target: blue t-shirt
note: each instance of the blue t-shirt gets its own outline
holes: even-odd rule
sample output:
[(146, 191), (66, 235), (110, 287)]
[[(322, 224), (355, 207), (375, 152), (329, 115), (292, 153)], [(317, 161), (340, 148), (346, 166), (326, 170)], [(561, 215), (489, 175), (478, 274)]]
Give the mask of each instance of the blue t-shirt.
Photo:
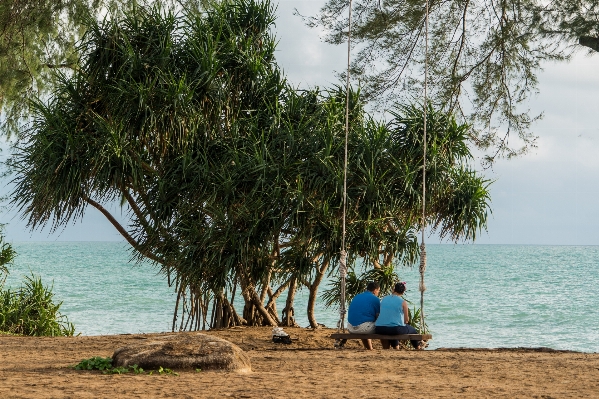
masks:
[(380, 312), (380, 302), (377, 296), (375, 296), (371, 291), (366, 291), (355, 296), (351, 302), (348, 311), (348, 322), (353, 326), (357, 326), (365, 322), (371, 322), (375, 321), (377, 316)]
[(404, 301), (400, 296), (394, 295), (388, 295), (383, 297), (380, 304), (380, 314), (376, 321), (375, 326), (385, 326), (389, 327), (404, 326), (404, 314), (402, 305)]

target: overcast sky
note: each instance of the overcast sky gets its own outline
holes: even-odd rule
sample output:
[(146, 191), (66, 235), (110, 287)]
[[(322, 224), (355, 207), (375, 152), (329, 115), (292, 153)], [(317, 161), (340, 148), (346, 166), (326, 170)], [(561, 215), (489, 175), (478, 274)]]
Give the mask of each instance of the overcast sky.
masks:
[[(590, 57), (581, 52), (570, 63), (546, 64), (540, 76), (540, 93), (530, 101), (531, 113), (545, 112), (545, 118), (534, 125), (534, 130), (539, 137), (538, 148), (518, 159), (497, 162), (493, 169), (483, 172), (495, 181), (491, 188), (493, 214), (489, 220), (488, 229), (476, 242), (486, 244), (545, 244), (568, 245), (599, 245), (599, 178), (599, 126), (597, 120), (599, 111), (599, 54)], [(279, 39), (277, 58), (291, 83), (301, 86), (326, 86), (337, 82), (333, 72), (343, 70), (346, 60), (346, 47), (332, 46), (322, 42), (317, 31), (306, 28), (299, 17), (292, 15), (295, 7), (304, 15), (313, 15), (325, 1), (319, 0), (309, 1), (281, 1), (278, 8), (277, 35)], [(109, 222), (91, 206), (84, 220), (56, 233), (51, 233), (47, 230), (33, 233), (25, 229), (24, 224), (12, 213), (4, 213), (1, 219), (6, 225), (6, 233), (8, 241), (117, 241), (122, 239)]]

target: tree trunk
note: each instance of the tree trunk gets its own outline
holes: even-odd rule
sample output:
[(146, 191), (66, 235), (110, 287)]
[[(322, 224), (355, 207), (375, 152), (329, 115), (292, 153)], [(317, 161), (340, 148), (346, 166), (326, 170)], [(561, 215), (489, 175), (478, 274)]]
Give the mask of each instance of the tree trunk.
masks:
[(267, 291), (269, 298), (267, 303), (266, 308), (270, 313), (272, 317), (276, 320), (278, 325), (282, 324), (279, 320), (276, 304), (276, 301), (290, 284), (291, 282), (291, 277), (281, 285), (277, 290), (273, 292), (270, 286)]
[(226, 296), (222, 293), (221, 293), (215, 297), (214, 303), (215, 315), (212, 323), (211, 328), (215, 329), (228, 328), (246, 324), (246, 320), (238, 316), (232, 304), (227, 300)]
[(389, 252), (384, 258), (384, 267), (386, 268), (390, 266), (391, 265), (394, 258), (394, 256), (392, 252)]
[(282, 319), (281, 326), (293, 327), (297, 326), (294, 317), (294, 307), (293, 307), (295, 295), (297, 287), (297, 280), (295, 276), (291, 278), (285, 307), (282, 312)]
[(320, 328), (315, 318), (314, 312), (318, 291), (319, 286), (329, 265), (329, 259), (323, 261), (322, 265), (319, 269), (317, 274), (313, 282), (309, 287), (309, 297), (307, 309), (307, 314), (310, 325), (313, 328)]
[(279, 324), (272, 317), (269, 312), (264, 306), (264, 304), (260, 301), (260, 297), (256, 291), (255, 285), (242, 276), (240, 279), (242, 294), (245, 302), (243, 315), (248, 325), (253, 326), (257, 325), (270, 326), (276, 326)]
[(595, 51), (599, 52), (599, 38), (595, 37), (587, 36), (583, 36), (579, 37), (579, 44), (583, 46), (587, 47)]
[(269, 300), (265, 308), (267, 309), (272, 318), (276, 321), (279, 326), (280, 322), (278, 318), (278, 313), (276, 307), (276, 300), (280, 293), (275, 292), (274, 293), (270, 287), (269, 287), (267, 291), (267, 292), (269, 296)]
[(259, 297), (255, 290), (251, 290), (250, 293), (252, 302), (258, 314), (263, 318), (262, 325), (271, 326), (277, 326), (278, 324), (276, 320), (274, 320), (268, 311), (260, 301)]

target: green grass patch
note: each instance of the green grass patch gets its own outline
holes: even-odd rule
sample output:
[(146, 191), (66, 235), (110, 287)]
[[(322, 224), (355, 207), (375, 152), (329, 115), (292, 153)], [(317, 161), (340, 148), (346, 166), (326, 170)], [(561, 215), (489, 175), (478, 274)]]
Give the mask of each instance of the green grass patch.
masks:
[(9, 332), (1, 331), (0, 330), (0, 335), (11, 336), (24, 336), (21, 334), (17, 334)]
[(108, 357), (109, 358), (95, 357), (91, 357), (93, 358), (83, 360), (72, 368), (79, 370), (98, 370), (102, 371), (112, 369), (112, 359)]
[[(113, 367), (111, 358), (94, 357), (82, 360), (81, 362), (71, 367), (76, 370), (96, 370), (101, 371), (105, 374), (124, 374), (128, 373), (141, 374), (146, 374), (145, 370), (137, 365)], [(147, 373), (148, 375), (152, 375), (155, 373), (162, 375), (164, 374), (178, 376), (179, 374), (168, 368), (159, 367), (159, 370), (152, 370)]]

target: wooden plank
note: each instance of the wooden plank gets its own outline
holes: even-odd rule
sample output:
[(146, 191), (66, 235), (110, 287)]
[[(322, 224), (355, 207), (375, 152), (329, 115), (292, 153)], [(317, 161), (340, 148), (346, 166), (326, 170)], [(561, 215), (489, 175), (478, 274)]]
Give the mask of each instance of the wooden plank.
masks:
[(348, 340), (355, 339), (379, 339), (386, 340), (428, 340), (432, 339), (432, 334), (414, 334), (392, 335), (366, 334), (335, 333), (330, 335), (330, 338), (335, 339), (344, 339)]

